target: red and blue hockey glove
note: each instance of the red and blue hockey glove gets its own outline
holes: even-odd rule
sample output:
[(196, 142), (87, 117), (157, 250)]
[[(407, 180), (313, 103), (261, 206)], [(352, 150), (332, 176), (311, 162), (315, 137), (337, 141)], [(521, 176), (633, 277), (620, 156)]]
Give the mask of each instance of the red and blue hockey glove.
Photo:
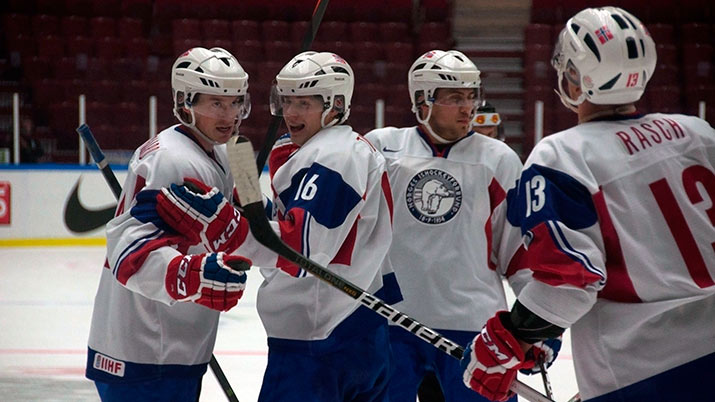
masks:
[(545, 368), (547, 368), (551, 366), (557, 357), (562, 345), (562, 336), (534, 343), (531, 349), (526, 352), (526, 360), (535, 362), (534, 366), (528, 369), (524, 368), (520, 369), (520, 372), (527, 375), (536, 374), (542, 372), (538, 361), (543, 361)]
[(249, 269), (252, 263), (249, 259), (240, 256), (230, 255), (221, 252), (208, 254), (184, 255), (177, 256), (169, 263), (165, 280), (165, 287), (170, 296), (177, 301), (190, 301), (218, 311), (227, 311), (236, 305), (243, 294), (245, 288), (246, 278), (245, 271)]
[(237, 249), (245, 240), (249, 227), (248, 223), (215, 186), (211, 188), (197, 180), (186, 177), (184, 185), (173, 184), (168, 188), (162, 188), (157, 195), (157, 201), (156, 210), (163, 221), (177, 231), (195, 243), (202, 243), (208, 251), (215, 252), (223, 251), (230, 253)]
[(463, 380), (466, 386), (493, 401), (503, 401), (514, 395), (509, 386), (514, 382), (519, 369), (532, 367), (534, 362), (525, 361), (525, 355), (519, 342), (503, 325), (502, 318), (509, 320), (509, 312), (501, 311), (487, 321), (480, 334), (476, 336), (466, 349), (460, 364), (464, 371)]

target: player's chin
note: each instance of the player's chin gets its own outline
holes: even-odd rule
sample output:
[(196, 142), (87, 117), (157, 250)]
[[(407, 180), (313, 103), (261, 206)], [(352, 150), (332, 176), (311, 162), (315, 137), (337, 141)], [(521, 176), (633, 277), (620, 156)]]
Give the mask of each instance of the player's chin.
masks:
[(235, 132), (235, 126), (224, 126), (220, 127), (216, 127), (214, 130), (215, 135), (215, 139), (217, 142), (224, 143), (228, 141)]

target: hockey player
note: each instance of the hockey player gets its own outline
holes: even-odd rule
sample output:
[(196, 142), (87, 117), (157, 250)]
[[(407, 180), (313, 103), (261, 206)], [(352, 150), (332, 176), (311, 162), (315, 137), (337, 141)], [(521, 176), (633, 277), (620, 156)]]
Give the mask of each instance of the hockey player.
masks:
[[(365, 137), (386, 157), (394, 201), (393, 242), (389, 254), (404, 300), (396, 304), (396, 308), (455, 341), (466, 345), (493, 314), (506, 306), (502, 279), (513, 251), (506, 249), (501, 239), (506, 210), (503, 202), (506, 192), (514, 184), (522, 165), (517, 155), (505, 143), (472, 132), (472, 121), (481, 99), (479, 70), (465, 55), (457, 51), (432, 50), (420, 56), (410, 68), (408, 78), (409, 94), (418, 125), (404, 128), (387, 127), (370, 131)], [(441, 385), (446, 401), (480, 401), (484, 399), (464, 388), (459, 363), (401, 328), (390, 327), (390, 338), (396, 361), (396, 369), (389, 383), (391, 401), (415, 401), (420, 382), (433, 372)]]
[[(211, 196), (224, 199), (219, 191), (231, 197), (233, 185), (224, 145), (250, 111), (248, 76), (236, 59), (224, 49), (193, 48), (181, 55), (174, 63), (171, 74), (175, 115), (180, 123), (167, 129), (141, 146), (133, 155), (115, 218), (107, 224), (107, 263), (102, 271), (95, 302), (89, 339), (86, 376), (94, 381), (102, 401), (197, 401), (201, 383), (213, 350), (220, 312), (234, 307), (242, 295), (250, 260), (231, 253), (244, 241), (248, 228), (234, 208), (225, 202), (218, 205), (219, 219), (200, 233), (178, 233), (170, 228), (183, 223), (181, 214), (168, 226), (156, 216), (156, 210), (137, 200), (137, 194), (158, 194), (158, 189), (190, 179), (215, 188)], [(175, 187), (165, 195), (171, 198), (182, 197), (181, 188)]]
[(516, 371), (525, 364), (524, 353), (532, 342), (560, 334), (566, 328), (571, 327), (573, 358), (580, 395), (584, 401), (704, 401), (713, 399), (712, 381), (715, 377), (715, 213), (715, 130), (697, 117), (674, 114), (637, 114), (634, 103), (640, 99), (656, 66), (656, 45), (638, 18), (617, 7), (587, 8), (569, 19), (559, 37), (552, 62), (558, 73), (561, 102), (578, 114), (578, 126), (542, 139), (527, 160), (518, 185), (508, 198), (508, 220), (521, 228), (527, 250), (521, 259), (534, 271), (533, 278), (524, 286), (510, 312), (498, 312), (473, 341), (463, 360), (465, 384), (493, 400), (506, 399)]
[(472, 122), (473, 129), (477, 132), (484, 135), (504, 141), (505, 137), (504, 129), (500, 115), (496, 110), (494, 106), (485, 100), (478, 108), (475, 116)]
[[(358, 286), (378, 295), (390, 304), (397, 300), (388, 290), (394, 287), (394, 276), (383, 283), (381, 268), (391, 241), (391, 196), (384, 159), (370, 143), (344, 123), (349, 115), (354, 82), (353, 71), (346, 61), (336, 54), (325, 52), (304, 52), (294, 57), (278, 73), (270, 98), (272, 114), (283, 117), (288, 133), (279, 138), (269, 157), (269, 169), (274, 196), (275, 216), (280, 228), (280, 237), (293, 248)], [(386, 387), (391, 360), (386, 320), (343, 293), (280, 257), (277, 268), (260, 268), (265, 279), (258, 292), (257, 308), (268, 336), (268, 361), (258, 401), (387, 401)]]

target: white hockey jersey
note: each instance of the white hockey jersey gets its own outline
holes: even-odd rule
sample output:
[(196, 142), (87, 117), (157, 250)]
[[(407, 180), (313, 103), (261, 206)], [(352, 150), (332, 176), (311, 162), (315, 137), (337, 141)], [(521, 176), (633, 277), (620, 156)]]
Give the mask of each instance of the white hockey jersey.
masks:
[(136, 193), (143, 189), (159, 189), (174, 183), (182, 183), (186, 177), (196, 178), (210, 186), (216, 186), (230, 200), (234, 186), (226, 156), (225, 145), (214, 146), (212, 154), (207, 154), (185, 127), (176, 125), (165, 130), (136, 150), (129, 164), (128, 173), (117, 209), (116, 217), (107, 224), (107, 253), (108, 265), (102, 271), (98, 290), (95, 300), (88, 346), (87, 377), (94, 380), (113, 382), (144, 380), (169, 376), (197, 376), (204, 373), (213, 349), (220, 313), (198, 304), (174, 301), (165, 290), (165, 278), (168, 262), (181, 253), (195, 254), (207, 252), (202, 246), (196, 245), (177, 251), (177, 240), (160, 220), (149, 221), (132, 210)]
[[(371, 131), (365, 136), (386, 158), (394, 202), (393, 242), (389, 254), (404, 300), (396, 304), (396, 308), (432, 328), (447, 330), (479, 331), (486, 321), (498, 310), (507, 308), (501, 279), (508, 269), (509, 258), (514, 254), (514, 242), (502, 241), (506, 209), (505, 192), (514, 185), (522, 166), (518, 156), (503, 142), (474, 133), (439, 151), (417, 127), (403, 128), (388, 127)], [(518, 243), (519, 232), (514, 232)]]
[[(323, 129), (301, 146), (291, 144), (287, 134), (277, 141), (271, 156), (272, 187), (275, 193), (274, 205), (282, 239), (299, 252), (356, 285), (390, 302), (394, 297), (394, 281), (383, 286), (383, 263), (391, 241), (391, 200), (384, 159), (367, 141), (348, 126), (343, 125)], [(367, 313), (359, 317), (355, 313), (360, 304), (354, 299), (312, 275), (307, 274), (285, 259), (279, 258), (278, 268), (262, 266), (261, 271), (265, 279), (258, 292), (257, 308), (272, 347), (279, 343), (285, 347), (301, 347), (309, 341), (311, 350), (315, 351), (320, 348), (319, 344), (332, 345), (342, 342), (374, 324), (385, 323), (384, 319), (364, 308)], [(278, 164), (275, 155), (286, 148), (290, 150)], [(388, 286), (393, 289), (386, 294)]]
[[(509, 194), (509, 221), (521, 227), (528, 250), (521, 258), (534, 272), (534, 280), (525, 285), (518, 298), (523, 304), (539, 316), (561, 327), (571, 327), (574, 362), (581, 397), (586, 400), (623, 388), (715, 352), (715, 170), (715, 132), (704, 120), (682, 115), (650, 114), (617, 120), (589, 122), (547, 137), (536, 146), (527, 161), (517, 191)], [(713, 379), (703, 373), (702, 384)]]

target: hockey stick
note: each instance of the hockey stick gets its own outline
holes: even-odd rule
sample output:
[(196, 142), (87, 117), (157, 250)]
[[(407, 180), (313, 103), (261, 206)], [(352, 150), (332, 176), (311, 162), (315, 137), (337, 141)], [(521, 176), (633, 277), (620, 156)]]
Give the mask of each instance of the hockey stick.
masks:
[[(317, 0), (315, 7), (312, 14), (309, 27), (302, 40), (300, 53), (309, 50), (315, 37), (330, 0)], [(281, 123), (281, 117), (277, 116), (272, 116), (269, 125), (263, 146), (256, 158), (256, 164), (259, 172), (262, 172), (272, 148), (276, 140), (277, 133)]]
[[(100, 169), (104, 177), (115, 197), (119, 200), (122, 190), (121, 186), (108, 163), (92, 132), (87, 124), (82, 124), (76, 130), (80, 136), (84, 141), (87, 148), (99, 169)], [(212, 354), (209, 364), (221, 387), (227, 398), (231, 402), (239, 402), (232, 388), (214, 355)]]
[[(258, 176), (258, 172), (253, 165), (253, 151), (251, 143), (244, 137), (231, 138), (227, 144), (228, 159), (238, 195), (243, 211), (243, 216), (248, 220), (252, 234), (259, 243), (283, 257), (305, 269), (312, 274), (355, 299), (363, 305), (444, 352), (457, 359), (461, 359), (464, 353), (463, 347), (397, 310), (377, 297), (367, 292), (292, 249), (281, 240), (272, 229), (265, 214)], [(515, 380), (511, 387), (512, 391), (532, 402), (555, 402), (550, 399), (522, 382)]]
[(541, 375), (543, 381), (546, 394), (547, 397), (553, 399), (553, 396), (551, 384), (546, 369), (545, 360), (543, 357), (538, 360), (538, 364), (540, 369)]

